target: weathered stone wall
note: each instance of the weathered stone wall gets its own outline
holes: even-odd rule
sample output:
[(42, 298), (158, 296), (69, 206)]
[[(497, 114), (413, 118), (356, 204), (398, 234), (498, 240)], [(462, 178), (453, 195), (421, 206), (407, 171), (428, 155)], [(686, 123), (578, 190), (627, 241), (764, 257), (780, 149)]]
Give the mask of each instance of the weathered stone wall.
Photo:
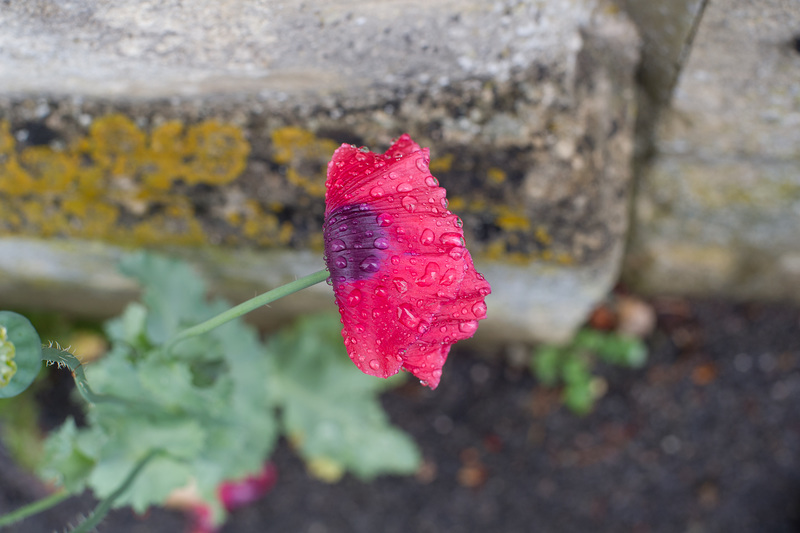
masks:
[[(662, 0), (651, 2), (590, 0), (410, 1), (350, 2), (167, 1), (33, 1), (2, 6), (0, 20), (0, 307), (27, 305), (101, 314), (118, 309), (136, 288), (114, 271), (118, 255), (131, 248), (155, 248), (192, 259), (222, 291), (241, 298), (320, 268), (324, 169), (331, 152), (343, 141), (381, 150), (404, 131), (432, 149), (434, 173), (449, 192), (451, 209), (460, 215), (478, 267), (493, 284), (489, 318), (478, 334), (482, 339), (565, 339), (617, 280), (627, 239), (624, 281), (642, 292), (800, 298), (800, 6), (795, 0)], [(320, 286), (264, 310), (262, 318), (271, 321), (333, 304), (328, 287)], [(632, 222), (629, 233), (629, 199), (636, 188)]]
[(657, 156), (641, 175), (631, 249), (626, 262), (625, 278), (640, 290), (658, 293), (719, 294), (741, 298), (800, 298), (800, 3), (792, 0), (737, 1), (710, 1), (700, 25), (694, 45), (679, 79), (671, 108), (662, 116), (656, 135)]
[[(93, 2), (77, 0), (68, 3), (40, 1), (4, 6), (0, 44), (6, 55), (0, 67), (0, 292), (3, 305), (44, 304), (86, 313), (117, 308), (134, 287), (113, 273), (116, 257), (127, 248), (156, 248), (194, 259), (222, 290), (242, 297), (320, 268), (325, 165), (335, 147), (344, 141), (382, 149), (404, 131), (433, 151), (432, 170), (449, 192), (450, 208), (461, 216), (477, 267), (493, 283), (490, 318), (480, 332), (485, 339), (564, 339), (617, 279), (626, 232), (636, 99), (635, 77), (640, 39), (623, 11), (605, 1), (396, 2), (352, 3), (267, 2)], [(333, 302), (325, 286), (274, 307), (281, 316)]]
[[(114, 264), (123, 251), (145, 246), (193, 259), (220, 290), (241, 298), (320, 268), (324, 167), (334, 148), (343, 141), (383, 149), (403, 131), (433, 150), (432, 170), (449, 191), (451, 209), (460, 214), (478, 267), (493, 284), (489, 318), (478, 334), (484, 339), (564, 339), (617, 279), (627, 238), (624, 280), (641, 291), (800, 299), (800, 4), (794, 0), (661, 0), (431, 1), (321, 2), (236, 0), (231, 2), (33, 0), (0, 7), (0, 307), (31, 306), (105, 315), (119, 309), (136, 288), (116, 273)], [(317, 287), (261, 312), (267, 322), (333, 303), (328, 287)], [(628, 199), (636, 188), (632, 224), (628, 232)]]

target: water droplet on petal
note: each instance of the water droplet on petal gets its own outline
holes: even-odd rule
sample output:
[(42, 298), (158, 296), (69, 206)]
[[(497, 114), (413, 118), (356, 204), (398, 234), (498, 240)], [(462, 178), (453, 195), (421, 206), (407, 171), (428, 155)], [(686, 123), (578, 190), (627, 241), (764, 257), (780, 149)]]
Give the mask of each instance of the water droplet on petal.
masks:
[(440, 285), (448, 286), (453, 284), (456, 280), (457, 274), (455, 270), (449, 267), (442, 276), (440, 281)]
[(409, 183), (400, 183), (396, 188), (397, 192), (400, 193), (405, 193), (409, 192), (413, 190), (413, 186)]
[(358, 289), (353, 289), (350, 293), (347, 298), (348, 304), (352, 307), (358, 306), (362, 299), (362, 292)]
[(429, 286), (434, 284), (437, 280), (439, 276), (440, 268), (439, 264), (433, 262), (429, 262), (426, 266), (426, 270), (422, 277), (415, 281), (419, 286)]
[(452, 259), (457, 260), (461, 259), (463, 255), (463, 249), (458, 247), (453, 247), (448, 253), (448, 254)]
[(458, 327), (461, 332), (471, 335), (477, 330), (478, 326), (478, 320), (471, 320), (469, 321), (461, 322)]
[(423, 320), (421, 320), (418, 325), (417, 330), (420, 334), (424, 334), (428, 331), (430, 327), (430, 323), (427, 322)]
[(373, 370), (377, 370), (380, 368), (380, 364), (378, 360), (374, 359), (369, 362), (370, 369), (371, 367)]
[(374, 198), (380, 198), (384, 196), (385, 192), (381, 187), (377, 186), (370, 190), (370, 196)]
[(385, 287), (381, 286), (380, 286), (375, 289), (374, 294), (378, 297), (384, 298), (388, 297), (388, 291)]
[(408, 289), (408, 284), (404, 279), (400, 278), (399, 278), (392, 279), (396, 289), (401, 293), (405, 293)]
[(334, 265), (338, 268), (342, 269), (346, 267), (347, 267), (348, 263), (346, 258), (341, 256), (338, 256), (334, 261)]
[(381, 227), (386, 227), (392, 224), (394, 218), (388, 213), (382, 213), (377, 216), (376, 219), (377, 224)]
[(411, 196), (406, 196), (401, 200), (401, 204), (408, 212), (412, 213), (416, 210), (417, 206), (417, 199)]
[(457, 216), (456, 216), (453, 222), (455, 227), (462, 228), (463, 226), (463, 222), (461, 218)]
[(392, 256), (391, 261), (392, 264), (394, 265), (398, 265), (400, 262), (400, 258), (397, 256)]
[(443, 244), (448, 246), (463, 247), (465, 246), (463, 236), (458, 233), (443, 233), (440, 237), (440, 242)]
[(439, 185), (439, 182), (434, 176), (430, 175), (425, 178), (425, 182), (428, 186), (432, 187), (435, 187)]
[(434, 232), (430, 229), (426, 228), (422, 233), (420, 239), (421, 244), (426, 245), (430, 245), (434, 242), (435, 236)]
[(373, 243), (373, 246), (378, 249), (385, 249), (389, 248), (390, 245), (389, 240), (383, 237), (378, 237), (380, 238), (375, 239)]
[(424, 157), (419, 157), (415, 162), (416, 165), (419, 170), (426, 173), (429, 171), (428, 164)]
[(380, 263), (379, 259), (375, 256), (370, 255), (361, 262), (359, 266), (360, 269), (366, 272), (378, 272), (380, 269)]
[(399, 175), (395, 172), (389, 172), (388, 174), (388, 178), (394, 180), (392, 179), (396, 179), (398, 176)]
[(481, 318), (485, 317), (487, 312), (487, 307), (485, 303), (481, 301), (476, 303), (472, 308), (472, 310), (476, 317)]
[(398, 319), (400, 323), (407, 327), (411, 329), (416, 329), (420, 322), (420, 319), (414, 314), (413, 309), (410, 305), (406, 304), (401, 304), (398, 308)]

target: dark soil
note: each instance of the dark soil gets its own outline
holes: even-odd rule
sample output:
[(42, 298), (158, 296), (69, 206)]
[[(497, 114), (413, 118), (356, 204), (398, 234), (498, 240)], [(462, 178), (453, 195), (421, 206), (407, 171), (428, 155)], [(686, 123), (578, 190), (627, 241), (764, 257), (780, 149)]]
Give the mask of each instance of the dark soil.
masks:
[[(368, 484), (349, 477), (332, 486), (313, 479), (287, 445), (282, 444), (273, 459), (281, 475), (275, 488), (260, 502), (234, 512), (222, 533), (306, 532), (311, 533), (356, 532), (488, 532), (781, 533), (800, 533), (800, 309), (790, 305), (661, 300), (654, 302), (660, 320), (657, 331), (650, 340), (651, 356), (646, 368), (637, 371), (603, 367), (599, 369), (610, 387), (591, 415), (577, 418), (560, 405), (557, 392), (541, 388), (527, 371), (498, 358), (483, 358), (462, 350), (452, 354), (439, 389), (432, 392), (413, 383), (386, 395), (385, 405), (394, 422), (412, 434), (422, 449), (426, 464), (416, 477), (385, 477)], [(143, 518), (121, 509), (100, 526), (100, 532), (181, 532), (186, 527), (183, 515), (156, 509)], [(44, 495), (41, 485), (0, 456), (0, 512), (9, 510)], [(95, 505), (89, 495), (66, 502), (11, 529), (22, 532), (58, 531)]]

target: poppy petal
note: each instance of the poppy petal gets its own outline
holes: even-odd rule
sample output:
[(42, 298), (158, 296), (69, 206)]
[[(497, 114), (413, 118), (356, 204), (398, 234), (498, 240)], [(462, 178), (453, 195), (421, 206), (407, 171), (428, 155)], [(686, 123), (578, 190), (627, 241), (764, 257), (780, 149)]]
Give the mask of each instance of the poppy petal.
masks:
[(377, 154), (343, 144), (334, 154), (329, 166), (326, 184), (325, 257), (342, 320), (344, 341), (350, 358), (365, 373), (386, 378), (405, 368), (432, 388), (437, 387), (450, 346), (458, 340), (472, 336), (487, 312), (483, 299), (490, 291), (489, 284), (475, 271), (470, 254), (466, 249), (460, 219), (447, 209), (446, 193), (429, 171), (429, 151), (421, 148), (407, 135), (402, 135), (385, 154)]

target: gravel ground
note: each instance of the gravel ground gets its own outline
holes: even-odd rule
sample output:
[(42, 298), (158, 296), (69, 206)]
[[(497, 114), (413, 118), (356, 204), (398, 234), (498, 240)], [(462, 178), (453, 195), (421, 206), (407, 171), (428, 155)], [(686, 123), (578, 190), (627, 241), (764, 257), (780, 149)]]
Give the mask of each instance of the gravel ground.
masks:
[[(385, 404), (392, 419), (417, 439), (426, 461), (414, 477), (382, 477), (369, 485), (348, 477), (338, 484), (329, 485), (309, 477), (301, 463), (284, 443), (273, 458), (279, 470), (279, 483), (264, 499), (233, 514), (222, 533), (447, 532), (554, 532), (713, 533), (717, 532), (800, 533), (800, 308), (789, 305), (658, 299), (654, 301), (659, 327), (649, 340), (651, 356), (645, 369), (600, 368), (610, 388), (591, 415), (577, 418), (560, 405), (558, 392), (539, 387), (529, 373), (500, 358), (488, 358), (462, 350), (452, 354), (440, 387), (433, 392), (412, 383), (386, 395)], [(100, 532), (181, 532), (185, 528), (183, 515), (156, 509), (143, 518), (121, 509), (100, 526)], [(36, 481), (0, 454), (0, 512), (13, 508), (44, 494)], [(94, 502), (87, 494), (19, 524), (13, 531), (34, 532), (62, 531), (64, 525), (92, 508)]]

